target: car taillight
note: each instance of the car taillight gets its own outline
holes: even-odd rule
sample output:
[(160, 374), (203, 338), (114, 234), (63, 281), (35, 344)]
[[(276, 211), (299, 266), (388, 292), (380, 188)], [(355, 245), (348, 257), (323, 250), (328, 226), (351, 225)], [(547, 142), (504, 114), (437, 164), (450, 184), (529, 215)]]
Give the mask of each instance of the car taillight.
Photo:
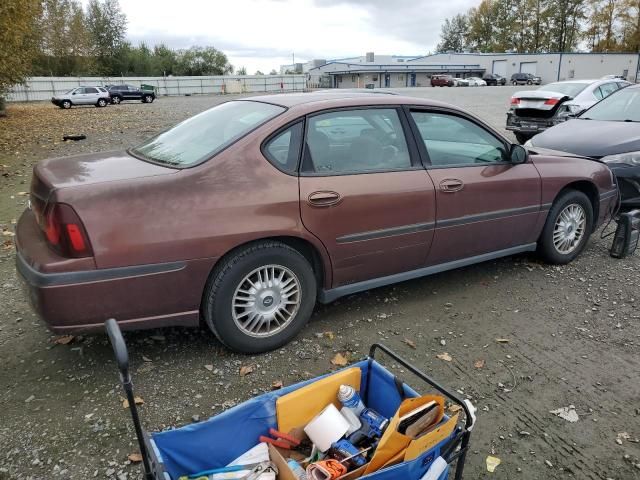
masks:
[(559, 99), (551, 98), (549, 99), (547, 99), (544, 103), (545, 105), (549, 105), (552, 106), (558, 104), (560, 100)]
[(511, 100), (511, 105), (516, 105), (520, 104), (520, 98), (514, 97), (512, 97)]
[(44, 216), (45, 220), (43, 225), (43, 229), (48, 242), (57, 252), (63, 256), (77, 258), (91, 256), (92, 250), (85, 230), (78, 216), (71, 206), (60, 203), (55, 203), (47, 208)]

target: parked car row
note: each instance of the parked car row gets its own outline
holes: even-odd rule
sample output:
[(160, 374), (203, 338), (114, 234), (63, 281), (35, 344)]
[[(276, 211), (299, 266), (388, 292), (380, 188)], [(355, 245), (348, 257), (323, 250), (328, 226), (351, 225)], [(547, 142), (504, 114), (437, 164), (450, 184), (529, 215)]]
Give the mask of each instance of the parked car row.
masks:
[(117, 104), (127, 100), (139, 100), (145, 103), (152, 103), (156, 97), (155, 91), (152, 86), (140, 87), (136, 87), (132, 85), (107, 85), (105, 86), (82, 86), (71, 89), (61, 94), (56, 95), (52, 97), (51, 102), (55, 105), (63, 109), (69, 109), (73, 106), (86, 105), (93, 105), (97, 107), (105, 107), (110, 104)]
[(481, 78), (477, 77), (467, 77), (463, 78), (459, 77), (454, 77), (450, 75), (434, 75), (431, 79), (431, 85), (434, 87), (450, 87), (473, 86), (484, 86), (488, 85), (488, 82)]
[(16, 227), (17, 269), (26, 283), (35, 308), (55, 333), (101, 330), (106, 318), (116, 317), (124, 329), (206, 324), (225, 345), (240, 352), (255, 353), (275, 349), (292, 340), (308, 322), (316, 302), (325, 303), (358, 292), (522, 252), (537, 251), (547, 262), (562, 264), (572, 261), (584, 248), (592, 232), (607, 219), (619, 195), (607, 164), (593, 160), (514, 144), (481, 119), (457, 107), (414, 97), (361, 93), (319, 92), (259, 96), (229, 101), (201, 113), (127, 151), (98, 153), (44, 160), (34, 168), (29, 208), (21, 215)]

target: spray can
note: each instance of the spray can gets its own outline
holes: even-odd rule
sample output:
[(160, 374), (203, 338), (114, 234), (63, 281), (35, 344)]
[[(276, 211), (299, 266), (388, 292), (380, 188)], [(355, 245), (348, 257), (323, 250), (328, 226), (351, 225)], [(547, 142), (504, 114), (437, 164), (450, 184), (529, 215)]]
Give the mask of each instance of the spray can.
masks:
[(338, 399), (345, 407), (350, 409), (358, 416), (366, 408), (360, 397), (358, 393), (352, 386), (348, 385), (341, 385), (339, 389), (338, 395)]
[(300, 480), (307, 480), (307, 476), (306, 472), (298, 462), (292, 459), (288, 459), (287, 463), (289, 467), (294, 474), (297, 479)]

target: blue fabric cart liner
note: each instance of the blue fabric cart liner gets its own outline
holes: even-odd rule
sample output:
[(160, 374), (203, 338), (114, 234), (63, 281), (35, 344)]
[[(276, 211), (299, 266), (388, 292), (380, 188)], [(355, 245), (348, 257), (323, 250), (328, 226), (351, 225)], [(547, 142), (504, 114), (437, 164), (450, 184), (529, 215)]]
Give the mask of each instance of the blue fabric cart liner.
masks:
[[(179, 476), (214, 468), (223, 467), (257, 444), (259, 435), (267, 435), (269, 428), (277, 428), (276, 401), (279, 397), (287, 394), (319, 379), (323, 376), (295, 384), (273, 392), (269, 392), (249, 400), (203, 422), (192, 424), (176, 429), (153, 433), (151, 439), (159, 458), (172, 480), (177, 480)], [(358, 367), (362, 370), (361, 397), (367, 401), (367, 405), (388, 418), (394, 415), (402, 400), (392, 374), (375, 361), (364, 360), (348, 367)], [(368, 475), (367, 479), (383, 480), (394, 478), (419, 479), (426, 471), (431, 463), (439, 454), (446, 440), (417, 459)], [(404, 389), (406, 398), (418, 396), (416, 392), (405, 384)], [(446, 478), (446, 473), (440, 478)]]

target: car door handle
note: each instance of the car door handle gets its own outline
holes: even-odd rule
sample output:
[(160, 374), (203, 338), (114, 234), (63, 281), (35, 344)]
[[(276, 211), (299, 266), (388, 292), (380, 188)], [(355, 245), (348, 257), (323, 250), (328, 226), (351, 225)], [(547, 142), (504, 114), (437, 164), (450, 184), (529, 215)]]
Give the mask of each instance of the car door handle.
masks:
[(334, 205), (340, 202), (341, 198), (340, 194), (336, 192), (332, 191), (317, 191), (312, 193), (308, 197), (308, 203), (313, 206), (324, 207)]
[(463, 190), (464, 184), (461, 180), (457, 179), (445, 179), (440, 182), (439, 186), (441, 191), (449, 193), (456, 192)]

